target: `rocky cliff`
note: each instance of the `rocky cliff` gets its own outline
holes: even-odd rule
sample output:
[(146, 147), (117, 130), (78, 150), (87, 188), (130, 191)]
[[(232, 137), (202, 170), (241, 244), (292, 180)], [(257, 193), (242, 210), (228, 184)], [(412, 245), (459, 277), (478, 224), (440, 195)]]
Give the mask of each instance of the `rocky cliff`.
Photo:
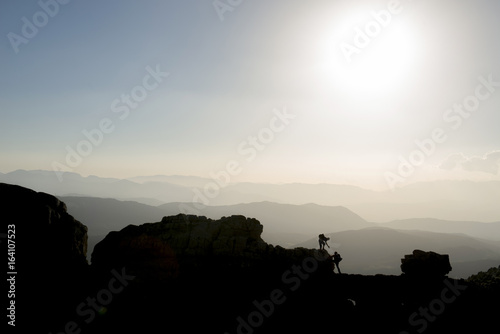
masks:
[(97, 244), (92, 255), (92, 267), (98, 270), (106, 272), (113, 268), (126, 266), (130, 272), (139, 273), (140, 278), (172, 278), (181, 275), (185, 276), (194, 271), (217, 273), (224, 271), (235, 271), (261, 269), (267, 266), (283, 267), (308, 256), (312, 256), (315, 251), (302, 248), (287, 250), (279, 246), (275, 247), (264, 242), (261, 237), (263, 227), (258, 220), (241, 216), (223, 217), (217, 221), (201, 216), (179, 214), (175, 216), (164, 217), (160, 222), (143, 224), (139, 226), (131, 225), (118, 232), (110, 232), (104, 240)]
[[(331, 272), (331, 265), (328, 261), (328, 252), (302, 248), (287, 249), (265, 243), (261, 238), (263, 227), (258, 220), (241, 216), (224, 217), (214, 220), (197, 216), (180, 214), (175, 216), (165, 217), (159, 222), (142, 224), (138, 226), (130, 225), (118, 232), (112, 232), (96, 246), (92, 256), (92, 268), (103, 275), (114, 268), (126, 268), (127, 273), (135, 277), (125, 293), (128, 298), (114, 307), (130, 321), (128, 329), (141, 320), (148, 318), (147, 329), (158, 325), (157, 321), (166, 319), (189, 332), (205, 331), (212, 332), (237, 331), (238, 318), (251, 311), (255, 301), (269, 299), (272, 291), (283, 291), (280, 300), (287, 298), (285, 294), (301, 290), (303, 294), (307, 289), (300, 289), (307, 282), (314, 281), (320, 272)], [(320, 308), (305, 303), (306, 310), (299, 308), (294, 311), (309, 312)], [(282, 323), (281, 317), (273, 317), (273, 322)], [(302, 294), (291, 293), (297, 297)], [(148, 300), (145, 305), (141, 300)]]
[[(66, 313), (67, 309), (60, 305), (68, 305), (81, 298), (81, 294), (88, 267), (86, 259), (87, 243), (87, 227), (73, 218), (67, 211), (65, 204), (49, 194), (41, 193), (15, 185), (0, 183), (0, 212), (2, 212), (2, 233), (10, 236), (9, 246), (9, 262), (8, 272), (14, 272), (8, 277), (13, 277), (14, 301), (16, 306), (15, 319), (18, 324), (36, 324), (39, 330), (48, 329), (52, 321)], [(5, 236), (2, 241), (4, 259), (7, 259), (7, 239)]]
[[(141, 253), (147, 250), (157, 250), (159, 254), (147, 254), (147, 256), (157, 257), (173, 253), (176, 257), (191, 258), (211, 256), (236, 257), (247, 260), (251, 258), (260, 251), (267, 247), (260, 236), (264, 227), (256, 220), (240, 216), (224, 217), (219, 220), (214, 220), (202, 217), (181, 214), (176, 216), (164, 217), (161, 222), (144, 224), (139, 226), (130, 225), (118, 232), (112, 232), (100, 243), (96, 247), (92, 257), (92, 263), (98, 266), (104, 261), (123, 259), (128, 255), (132, 255), (137, 252)], [(121, 251), (126, 250), (126, 255)]]
[[(87, 241), (87, 227), (73, 218), (67, 211), (66, 205), (54, 196), (14, 185), (0, 183), (0, 208), (4, 216), (2, 223), (5, 229), (7, 225), (15, 225), (18, 246), (29, 246), (32, 256), (26, 264), (34, 265), (49, 259), (53, 263), (65, 263), (69, 266), (78, 266), (86, 263)], [(28, 249), (18, 248), (21, 255)], [(40, 258), (41, 253), (47, 255), (47, 259)], [(35, 245), (41, 245), (39, 249), (34, 248)]]

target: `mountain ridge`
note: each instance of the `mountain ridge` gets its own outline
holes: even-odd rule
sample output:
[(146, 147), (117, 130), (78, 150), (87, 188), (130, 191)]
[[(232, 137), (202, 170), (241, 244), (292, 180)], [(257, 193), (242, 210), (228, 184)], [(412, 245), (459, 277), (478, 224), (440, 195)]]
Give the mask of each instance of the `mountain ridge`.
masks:
[[(500, 181), (448, 181), (444, 180), (411, 184), (393, 191), (375, 191), (352, 185), (329, 184), (323, 183), (314, 184), (296, 183), (275, 184), (242, 182), (229, 184), (218, 189), (217, 196), (205, 196), (204, 203), (213, 206), (228, 205), (266, 200), (286, 204), (298, 204), (313, 203), (330, 206), (345, 206), (371, 222), (382, 222), (419, 217), (430, 217), (447, 220), (466, 220), (490, 222), (497, 222), (500, 218), (500, 208), (497, 204), (497, 200), (500, 196)], [(165, 175), (134, 177), (126, 179), (101, 178), (97, 176), (83, 177), (76, 173), (66, 173), (63, 182), (59, 182), (55, 173), (51, 171), (31, 171), (19, 170), (0, 175), (0, 181), (21, 185), (60, 196), (64, 196), (70, 193), (77, 193), (85, 196), (119, 198), (125, 200), (134, 198), (146, 204), (196, 201), (196, 191), (204, 194), (206, 185), (217, 182), (208, 178), (194, 176), (169, 176)], [(130, 182), (118, 182), (125, 179)], [(143, 184), (137, 181), (148, 181)]]
[(479, 238), (491, 239), (500, 241), (500, 222), (493, 222), (489, 223), (473, 221), (453, 221), (431, 218), (410, 218), (412, 219), (396, 220), (385, 223), (377, 224), (380, 226), (389, 227), (404, 230), (425, 230), (440, 233), (445, 233), (453, 228), (454, 233), (462, 233)]

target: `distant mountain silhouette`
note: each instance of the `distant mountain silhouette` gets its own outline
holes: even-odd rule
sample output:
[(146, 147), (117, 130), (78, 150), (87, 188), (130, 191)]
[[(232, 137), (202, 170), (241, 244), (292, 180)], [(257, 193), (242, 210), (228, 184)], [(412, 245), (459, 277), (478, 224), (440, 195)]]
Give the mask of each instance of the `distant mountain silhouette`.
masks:
[(128, 225), (140, 222), (150, 222), (169, 214), (160, 208), (132, 201), (120, 201), (115, 199), (107, 198), (68, 196), (60, 196), (73, 215), (86, 222), (89, 229), (89, 235), (95, 236), (97, 235), (102, 236), (114, 230), (119, 230)]
[(398, 220), (381, 224), (378, 226), (388, 227), (403, 230), (422, 230), (440, 233), (462, 233), (470, 236), (492, 240), (500, 241), (500, 222), (492, 223), (485, 223), (469, 221), (449, 221), (430, 218), (416, 218), (412, 219)]
[(204, 187), (208, 182), (212, 182), (213, 180), (206, 178), (199, 177), (195, 176), (191, 176), (171, 175), (170, 176), (164, 175), (156, 175), (154, 176), (140, 176), (128, 178), (128, 180), (138, 183), (144, 184), (147, 183), (163, 182), (177, 185), (185, 187)]
[(73, 194), (80, 196), (126, 199), (134, 198), (143, 200), (148, 203), (158, 202), (187, 201), (192, 201), (192, 193), (190, 189), (185, 187), (164, 182), (152, 182), (141, 184), (124, 179), (106, 178), (102, 178), (94, 176), (83, 177), (75, 173), (64, 173), (63, 178), (63, 183), (59, 181), (55, 173), (50, 171), (30, 171), (19, 170), (0, 176), (0, 181), (19, 185), (54, 194), (58, 196)]
[[(344, 206), (368, 220), (375, 222), (384, 222), (403, 219), (431, 217), (444, 220), (497, 222), (500, 216), (500, 207), (497, 202), (500, 197), (500, 181), (479, 182), (465, 181), (436, 181), (411, 184), (394, 191), (373, 191), (350, 185), (324, 184), (303, 184), (299, 183), (281, 184), (243, 183), (230, 184), (220, 189), (218, 196), (209, 199), (209, 206), (217, 206), (266, 201), (300, 205), (308, 203), (329, 206)], [(59, 181), (55, 173), (51, 171), (27, 171), (19, 170), (0, 175), (0, 181), (17, 184), (60, 196), (71, 194), (80, 196), (105, 197), (127, 200), (134, 200), (147, 204), (154, 204), (176, 202), (191, 202), (196, 199), (192, 188), (197, 188), (202, 192), (206, 185), (215, 181), (208, 178), (185, 176), (144, 176), (134, 177), (125, 180), (92, 176), (83, 177), (75, 173), (63, 173), (63, 182)]]

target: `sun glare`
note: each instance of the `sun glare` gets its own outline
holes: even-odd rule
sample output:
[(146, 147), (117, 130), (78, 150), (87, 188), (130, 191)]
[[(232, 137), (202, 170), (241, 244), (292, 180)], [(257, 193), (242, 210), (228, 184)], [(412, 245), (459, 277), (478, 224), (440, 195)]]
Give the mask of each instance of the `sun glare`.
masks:
[(367, 96), (394, 94), (404, 88), (405, 79), (409, 77), (415, 68), (418, 51), (417, 42), (411, 28), (406, 22), (394, 20), (385, 27), (382, 26), (377, 34), (371, 33), (372, 37), (365, 32), (367, 28), (360, 24), (351, 24), (349, 31), (337, 29), (322, 41), (321, 52), (322, 61), (318, 67), (319, 74), (327, 85), (352, 96)]

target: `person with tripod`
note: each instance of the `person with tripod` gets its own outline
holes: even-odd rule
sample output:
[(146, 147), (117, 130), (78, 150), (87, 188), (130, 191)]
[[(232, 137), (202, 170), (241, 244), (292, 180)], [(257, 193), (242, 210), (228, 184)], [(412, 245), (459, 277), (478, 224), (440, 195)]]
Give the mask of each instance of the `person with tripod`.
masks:
[(327, 242), (327, 241), (331, 239), (327, 237), (323, 234), (321, 234), (320, 233), (318, 243), (319, 241), (320, 250), (323, 250), (325, 245), (328, 246), (329, 249), (330, 247)]

